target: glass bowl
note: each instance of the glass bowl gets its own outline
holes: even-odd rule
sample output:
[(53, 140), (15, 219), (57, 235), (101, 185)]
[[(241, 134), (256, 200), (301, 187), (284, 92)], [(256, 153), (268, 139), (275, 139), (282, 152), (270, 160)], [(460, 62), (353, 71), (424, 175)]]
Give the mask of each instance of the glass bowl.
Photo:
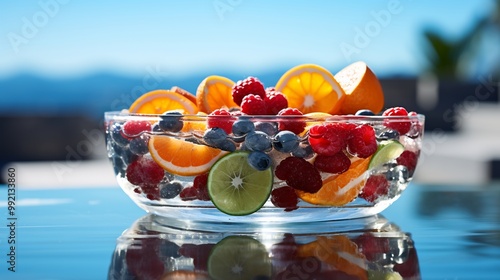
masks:
[(108, 156), (112, 162), (118, 183), (125, 193), (140, 207), (146, 211), (163, 217), (199, 223), (245, 224), (302, 223), (359, 218), (378, 214), (399, 198), (412, 179), (421, 149), (424, 126), (424, 116), (415, 114), (401, 117), (312, 114), (301, 116), (261, 116), (233, 115), (229, 116), (183, 115), (174, 111), (163, 115), (142, 115), (123, 112), (106, 112), (105, 117)]
[(250, 233), (220, 232), (208, 232), (179, 229), (164, 224), (163, 218), (153, 215), (146, 215), (138, 220), (118, 238), (109, 268), (108, 279), (134, 279), (138, 277), (150, 279), (421, 279), (417, 253), (411, 234), (401, 231), (398, 226), (379, 215), (357, 219), (352, 224), (344, 221), (323, 222), (322, 232), (307, 232), (304, 227), (284, 227), (279, 230), (256, 230)]

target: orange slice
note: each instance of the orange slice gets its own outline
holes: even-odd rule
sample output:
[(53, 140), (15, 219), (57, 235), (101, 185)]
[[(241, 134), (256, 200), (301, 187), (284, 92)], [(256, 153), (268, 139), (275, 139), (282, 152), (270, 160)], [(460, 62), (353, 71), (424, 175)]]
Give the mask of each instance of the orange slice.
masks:
[(318, 236), (316, 241), (302, 245), (298, 249), (297, 255), (304, 258), (311, 257), (315, 257), (324, 263), (331, 265), (337, 269), (350, 275), (357, 276), (357, 279), (368, 279), (368, 274), (367, 270), (366, 259), (363, 254), (359, 252), (357, 245), (346, 236), (342, 235), (335, 235), (331, 236)]
[(180, 94), (185, 97), (189, 99), (191, 101), (196, 104), (196, 96), (186, 90), (183, 89), (177, 86), (173, 86), (170, 90)]
[(220, 76), (212, 75), (204, 79), (200, 84), (197, 89), (196, 96), (196, 103), (199, 110), (206, 113), (210, 113), (216, 109), (225, 107), (230, 108), (237, 108), (239, 107), (233, 100), (231, 92), (234, 82), (227, 78)]
[(187, 98), (180, 94), (176, 92), (168, 90), (155, 90), (147, 93), (141, 96), (130, 106), (129, 111), (130, 113), (147, 114), (161, 114), (167, 111), (174, 110), (182, 110), (184, 114), (196, 114), (198, 111), (196, 104), (191, 101)]
[(293, 107), (298, 109), (304, 114), (312, 112), (321, 112), (333, 114), (338, 114), (345, 94), (343, 90), (332, 74), (326, 69), (316, 65), (310, 64), (304, 64), (295, 67), (287, 71), (279, 80), (275, 89), (281, 92), (287, 97), (289, 107)]
[(297, 190), (297, 194), (302, 200), (316, 205), (341, 206), (347, 204), (356, 198), (363, 187), (367, 179), (367, 174), (363, 174), (368, 168), (371, 157), (360, 159), (352, 163), (349, 170), (337, 176), (330, 177), (323, 181), (323, 185), (319, 191), (315, 193), (310, 193)]
[(199, 112), (194, 116), (183, 117), (183, 126), (181, 130), (182, 132), (186, 132), (203, 134), (207, 129), (207, 119), (206, 115), (208, 114), (201, 112)]
[(221, 150), (204, 145), (197, 144), (163, 135), (152, 135), (149, 141), (148, 148), (153, 159), (164, 169), (173, 174), (184, 176), (192, 176), (202, 174), (208, 172), (212, 165), (221, 157), (229, 152)]
[(306, 134), (312, 126), (324, 123), (326, 119), (333, 116), (331, 114), (320, 112), (310, 112), (312, 113), (307, 113), (303, 116), (307, 117), (306, 122), (306, 126), (304, 130), (300, 135), (302, 136)]
[(346, 95), (341, 108), (341, 114), (353, 114), (362, 109), (368, 109), (377, 114), (381, 111), (384, 105), (384, 94), (380, 83), (378, 79), (368, 66), (364, 62), (360, 61), (352, 64), (339, 71), (335, 76), (336, 79), (343, 89)]

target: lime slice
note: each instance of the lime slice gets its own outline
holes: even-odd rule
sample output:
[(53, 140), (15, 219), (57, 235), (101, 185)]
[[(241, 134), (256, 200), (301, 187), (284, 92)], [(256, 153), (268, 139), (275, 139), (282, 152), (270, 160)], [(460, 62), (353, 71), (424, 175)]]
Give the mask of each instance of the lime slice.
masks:
[(271, 192), (273, 180), (273, 174), (271, 168), (261, 171), (254, 169), (247, 161), (249, 153), (245, 152), (233, 152), (219, 159), (212, 167), (210, 171), (207, 184), (210, 197), (214, 205), (221, 211), (230, 215), (247, 215), (259, 210), (268, 199)]
[(381, 143), (378, 147), (369, 164), (369, 169), (373, 168), (388, 162), (399, 157), (404, 150), (404, 146), (399, 142), (395, 140), (389, 140)]
[(383, 271), (368, 271), (368, 279), (371, 280), (403, 280), (402, 276), (397, 272)]
[(232, 279), (247, 279), (251, 280), (260, 277), (267, 279), (271, 279), (272, 271), (272, 264), (265, 246), (260, 242), (248, 236), (229, 236), (220, 241), (212, 250), (208, 259), (208, 271), (211, 279), (219, 279), (223, 280)]

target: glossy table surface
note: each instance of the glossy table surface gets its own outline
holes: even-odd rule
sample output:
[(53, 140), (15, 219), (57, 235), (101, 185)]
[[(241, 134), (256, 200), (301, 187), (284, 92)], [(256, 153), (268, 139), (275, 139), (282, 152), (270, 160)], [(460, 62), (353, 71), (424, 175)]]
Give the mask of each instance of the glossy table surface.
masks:
[[(221, 239), (231, 237), (231, 233), (203, 233), (164, 228), (147, 228), (152, 226), (151, 217), (138, 207), (117, 187), (50, 190), (17, 190), (15, 214), (10, 217), (7, 207), (7, 186), (0, 186), (3, 223), (0, 227), (0, 279), (155, 279), (163, 275), (163, 279), (195, 279), (192, 274), (186, 274), (189, 278), (168, 277), (166, 271), (192, 269), (193, 265), (199, 273), (199, 279), (206, 279), (207, 260), (191, 259), (185, 256), (208, 254), (206, 244), (210, 245), (208, 252), (213, 252), (214, 245), (223, 243)], [(384, 224), (384, 230), (392, 239), (376, 234), (375, 244), (379, 240), (411, 241), (418, 257), (411, 260), (412, 279), (500, 279), (500, 184), (479, 187), (475, 186), (428, 186), (411, 184), (403, 196), (379, 216), (364, 219), (368, 225), (366, 230), (353, 227), (361, 221), (353, 221), (351, 230), (345, 228), (351, 224), (345, 221), (318, 226), (316, 235), (314, 225), (308, 234), (294, 234), (298, 228), (282, 229), (268, 233), (264, 230), (237, 241), (244, 241), (246, 248), (262, 244), (274, 261), (282, 261), (279, 267), (283, 272), (297, 264), (285, 259), (289, 248), (282, 246), (288, 238), (294, 238), (298, 242), (316, 244), (322, 240), (330, 240), (341, 234), (347, 237), (345, 244), (354, 244), (365, 249), (363, 258), (395, 258), (394, 251), (368, 256), (371, 240), (361, 242), (360, 236), (370, 235), (378, 224)], [(355, 273), (347, 269), (351, 264), (340, 266), (339, 259), (331, 260), (330, 255), (343, 255), (336, 251), (327, 256), (319, 255), (322, 247), (310, 246), (301, 246), (303, 255), (308, 252), (322, 261), (323, 270), (333, 263), (341, 270), (339, 279), (363, 279), (354, 277)], [(140, 249), (149, 247), (149, 252), (168, 251), (170, 255), (163, 255), (162, 273), (154, 272), (155, 260), (150, 260), (148, 255), (141, 255)], [(332, 274), (314, 274), (278, 275), (274, 272), (273, 279), (330, 279)], [(15, 263), (9, 263), (12, 253), (8, 240), (15, 240)], [(302, 259), (302, 264), (308, 269), (318, 264)], [(132, 276), (138, 269), (144, 269), (142, 277)], [(153, 242), (141, 241), (140, 247), (133, 247), (137, 240), (153, 240)], [(217, 253), (224, 255), (226, 248), (220, 245)], [(15, 220), (15, 232), (10, 231), (9, 224)], [(324, 234), (327, 227), (337, 234)], [(226, 245), (236, 241), (233, 237)], [(9, 271), (13, 266), (16, 272)], [(284, 248), (284, 252), (275, 251)], [(251, 250), (258, 253), (260, 249)], [(262, 277), (254, 279), (270, 279)]]

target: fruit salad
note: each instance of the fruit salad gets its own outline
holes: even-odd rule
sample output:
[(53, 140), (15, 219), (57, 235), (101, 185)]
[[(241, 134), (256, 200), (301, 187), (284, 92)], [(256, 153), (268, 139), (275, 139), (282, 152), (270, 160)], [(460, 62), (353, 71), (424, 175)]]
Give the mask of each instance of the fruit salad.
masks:
[(334, 75), (319, 65), (304, 64), (290, 69), (272, 86), (267, 87), (256, 77), (251, 76), (236, 82), (222, 76), (210, 76), (200, 82), (195, 95), (177, 87), (166, 90), (155, 90), (142, 95), (125, 111), (106, 113), (108, 154), (113, 164), (119, 184), (136, 203), (148, 211), (167, 216), (184, 215), (194, 209), (201, 211), (191, 213), (191, 218), (198, 219), (207, 213), (209, 221), (215, 216), (257, 216), (263, 220), (274, 220), (276, 212), (283, 219), (290, 217), (303, 217), (319, 210), (326, 214), (321, 219), (335, 219), (335, 213), (344, 213), (336, 218), (351, 218), (378, 213), (399, 197), (412, 178), (417, 164), (423, 135), (424, 117), (401, 107), (383, 108), (384, 96), (378, 79), (365, 63), (357, 62), (346, 67)]

